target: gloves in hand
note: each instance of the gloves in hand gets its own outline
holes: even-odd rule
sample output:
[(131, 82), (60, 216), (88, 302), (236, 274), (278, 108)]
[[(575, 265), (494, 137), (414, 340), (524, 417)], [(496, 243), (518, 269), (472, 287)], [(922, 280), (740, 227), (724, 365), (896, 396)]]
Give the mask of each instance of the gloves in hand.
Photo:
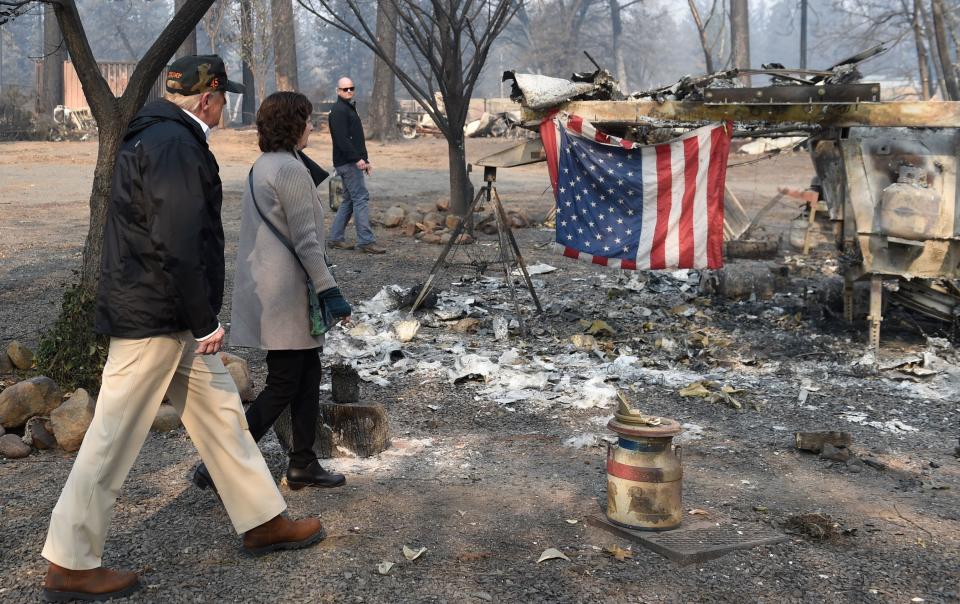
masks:
[(353, 313), (349, 304), (343, 296), (338, 287), (333, 287), (318, 293), (318, 297), (325, 306), (330, 315), (338, 319), (349, 316)]

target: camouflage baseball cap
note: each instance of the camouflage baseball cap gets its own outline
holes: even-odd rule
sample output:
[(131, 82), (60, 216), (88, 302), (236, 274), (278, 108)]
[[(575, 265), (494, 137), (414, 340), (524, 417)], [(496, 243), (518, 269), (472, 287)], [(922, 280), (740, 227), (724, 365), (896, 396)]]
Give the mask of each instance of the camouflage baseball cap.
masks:
[(178, 58), (168, 69), (166, 80), (166, 92), (188, 96), (216, 91), (240, 93), (244, 92), (244, 86), (228, 79), (223, 61), (218, 55), (194, 55)]

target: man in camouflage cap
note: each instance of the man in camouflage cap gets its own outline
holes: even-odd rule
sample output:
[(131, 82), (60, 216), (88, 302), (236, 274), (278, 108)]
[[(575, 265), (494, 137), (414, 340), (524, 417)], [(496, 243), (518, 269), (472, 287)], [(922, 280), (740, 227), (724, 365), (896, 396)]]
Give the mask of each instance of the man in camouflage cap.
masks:
[(253, 555), (308, 546), (326, 535), (319, 519), (289, 520), (284, 514), (286, 505), (247, 426), (237, 389), (219, 354), (226, 333), (216, 317), (221, 309), (224, 281), (224, 239), (221, 219), (222, 187), (217, 163), (207, 145), (208, 132), (220, 121), (227, 91), (242, 92), (244, 88), (228, 80), (222, 60), (216, 56), (191, 56), (176, 60), (167, 73), (165, 98), (146, 105), (131, 122), (117, 154), (105, 231), (94, 329), (112, 338), (95, 412), (52, 517), (42, 555), (50, 562), (44, 584), (44, 597), (49, 601), (104, 600), (129, 594), (140, 586), (136, 573), (101, 567), (106, 533), (118, 493), (143, 444), (164, 398), (172, 404), (215, 481), (234, 529), (243, 535), (243, 547)]

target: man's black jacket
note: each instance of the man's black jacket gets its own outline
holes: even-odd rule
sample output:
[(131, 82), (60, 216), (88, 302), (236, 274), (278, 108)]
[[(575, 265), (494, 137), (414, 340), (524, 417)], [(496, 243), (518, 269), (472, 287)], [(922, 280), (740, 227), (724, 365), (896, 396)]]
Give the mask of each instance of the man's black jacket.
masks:
[(95, 323), (96, 332), (122, 338), (140, 338), (188, 330), (196, 337), (203, 337), (217, 330), (224, 285), (224, 238), (221, 220), (222, 189), (218, 164), (209, 149), (200, 125), (172, 102), (161, 100), (146, 105), (130, 123), (117, 156), (105, 229)]
[(367, 152), (362, 124), (353, 104), (339, 98), (333, 106), (329, 114), (328, 119), (333, 146), (333, 163), (335, 167), (351, 163), (355, 163), (361, 159), (368, 160)]

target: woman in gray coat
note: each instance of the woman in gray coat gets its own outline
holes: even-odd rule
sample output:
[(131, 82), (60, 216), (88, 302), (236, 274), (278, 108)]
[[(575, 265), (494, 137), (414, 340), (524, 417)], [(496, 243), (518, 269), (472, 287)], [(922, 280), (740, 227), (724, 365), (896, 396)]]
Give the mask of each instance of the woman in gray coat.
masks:
[[(310, 277), (322, 303), (334, 319), (349, 321), (350, 310), (325, 262), (323, 209), (317, 185), (310, 172), (323, 171), (301, 153), (312, 130), (312, 104), (304, 95), (293, 92), (276, 92), (265, 99), (257, 114), (258, 141), (262, 154), (253, 165), (243, 198), (243, 210), (232, 302), (230, 345), (266, 349), (267, 385), (245, 413), (250, 432), (258, 442), (287, 406), (291, 410), (292, 437), (286, 481), (293, 490), (306, 486), (336, 487), (345, 483), (344, 475), (328, 473), (319, 463), (312, 448), (319, 414), (320, 356), (325, 336), (311, 336), (306, 278)], [(194, 474), (194, 482), (202, 488), (215, 486), (202, 463)]]

